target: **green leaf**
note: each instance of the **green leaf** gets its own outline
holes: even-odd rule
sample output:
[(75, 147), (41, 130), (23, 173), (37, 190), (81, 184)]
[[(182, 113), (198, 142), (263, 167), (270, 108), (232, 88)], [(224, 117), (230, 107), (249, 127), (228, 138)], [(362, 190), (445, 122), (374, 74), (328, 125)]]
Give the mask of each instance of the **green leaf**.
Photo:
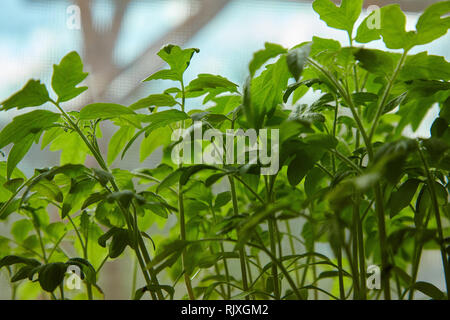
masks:
[(286, 53), (287, 53), (287, 50), (283, 47), (277, 44), (266, 42), (265, 44), (265, 48), (261, 50), (256, 52), (253, 56), (253, 58), (249, 65), (249, 67), (250, 75), (253, 77), (256, 71), (264, 65), (268, 60), (276, 57), (281, 54)]
[(88, 73), (83, 73), (83, 64), (81, 59), (77, 52), (73, 51), (64, 57), (61, 61), (59, 65), (54, 65), (53, 71), (52, 82), (52, 87), (55, 92), (58, 96), (58, 102), (62, 102), (70, 100), (76, 97), (86, 90), (87, 90), (87, 87), (75, 87), (80, 83), (87, 77)]
[(450, 27), (450, 18), (448, 15), (450, 12), (450, 1), (443, 1), (434, 4), (428, 7), (420, 17), (416, 25), (417, 35), (416, 41), (416, 45), (421, 45), (429, 43), (445, 35)]
[(49, 94), (47, 90), (45, 85), (38, 80), (29, 80), (28, 82), (22, 89), (6, 100), (0, 103), (1, 106), (0, 110), (8, 110), (14, 108), (20, 109), (28, 107), (39, 106), (49, 101), (50, 101)]
[(286, 56), (282, 55), (274, 64), (267, 65), (265, 70), (261, 74), (261, 75), (253, 79), (249, 79), (244, 87), (243, 100), (243, 105), (247, 120), (250, 126), (256, 130), (262, 127), (265, 117), (269, 114), (274, 111), (277, 106), (283, 103), (283, 96), (290, 76)]
[(15, 143), (8, 156), (7, 167), (7, 179), (10, 179), (11, 175), (13, 171), (16, 167), (18, 163), (22, 160), (29, 150), (35, 140), (35, 135), (30, 134), (23, 138), (24, 139), (20, 141), (16, 143)]
[(11, 233), (16, 241), (21, 242), (27, 237), (29, 232), (33, 230), (33, 225), (31, 221), (26, 219), (22, 219), (17, 221), (12, 225), (11, 229)]
[(82, 276), (86, 279), (88, 283), (93, 284), (97, 283), (96, 282), (96, 270), (88, 260), (81, 258), (71, 258), (65, 263), (68, 265), (73, 265), (77, 266), (81, 269), (82, 273)]
[(361, 67), (374, 74), (379, 75), (386, 76), (391, 75), (395, 67), (396, 59), (396, 55), (392, 53), (374, 49), (358, 49), (353, 53), (356, 59), (361, 62)]
[(46, 234), (50, 236), (50, 238), (56, 241), (60, 240), (66, 233), (67, 232), (67, 228), (65, 224), (62, 222), (55, 222), (50, 224), (45, 228), (45, 230)]
[(313, 168), (316, 162), (319, 161), (328, 149), (336, 148), (337, 140), (331, 136), (319, 134), (311, 135), (302, 141), (292, 140), (286, 141), (282, 146), (280, 157), (280, 163), (284, 163), (287, 159), (291, 159), (288, 165), (287, 175), (289, 183), (293, 186), (298, 185), (309, 171)]
[(67, 268), (68, 266), (64, 263), (57, 262), (59, 263), (51, 263), (44, 266), (40, 269), (38, 279), (42, 289), (48, 292), (52, 292), (63, 282)]
[[(363, 21), (358, 29), (356, 40), (361, 43), (365, 43), (379, 39), (381, 35), (386, 45), (389, 49), (404, 49), (408, 50), (416, 45), (421, 45), (429, 43), (445, 35), (450, 27), (450, 17), (443, 17), (450, 12), (450, 1), (443, 1), (432, 5), (426, 9), (424, 13), (420, 16), (416, 26), (416, 31), (411, 31), (407, 32), (405, 29), (406, 23), (406, 18), (399, 5), (391, 5), (381, 8), (380, 11), (375, 11)], [(374, 26), (369, 27), (374, 18), (380, 18), (379, 30)]]
[(23, 266), (23, 267), (19, 269), (15, 275), (11, 278), (11, 282), (13, 283), (21, 280), (26, 279), (29, 277), (30, 272), (34, 270), (36, 268), (32, 266)]
[(342, 30), (346, 30), (351, 37), (352, 35), (353, 27), (359, 16), (362, 10), (363, 0), (342, 0), (340, 7), (337, 7), (332, 1), (328, 0), (315, 0), (313, 4), (313, 9), (319, 14), (321, 19), (330, 27)]
[[(3, 183), (3, 187), (7, 190), (12, 193), (15, 193), (18, 189), (18, 188), (22, 186), (23, 182), (25, 181), (24, 178), (20, 177), (19, 178), (15, 178), (8, 180), (7, 181)], [(17, 174), (14, 174), (17, 169), (14, 171), (13, 172), (12, 176), (17, 176)], [(3, 180), (0, 181), (3, 182)]]
[(145, 98), (144, 98), (129, 106), (130, 109), (134, 110), (138, 110), (143, 108), (154, 107), (152, 106), (159, 107), (171, 107), (176, 105), (177, 104), (176, 100), (170, 95), (168, 94), (152, 94)]
[(214, 205), (214, 209), (217, 210), (224, 206), (229, 202), (231, 201), (231, 193), (230, 191), (226, 191), (218, 194), (215, 200)]
[(84, 107), (80, 112), (80, 120), (85, 120), (106, 119), (115, 118), (124, 115), (128, 115), (132, 114), (135, 115), (134, 111), (127, 107), (118, 104), (106, 103), (94, 103), (96, 104), (91, 104)]
[[(406, 17), (398, 4), (393, 4), (381, 8), (379, 12), (375, 11), (361, 23), (356, 39), (358, 42), (365, 43), (379, 39), (381, 35), (387, 48), (392, 49), (403, 49), (408, 50), (415, 45), (416, 32), (412, 31), (407, 32), (405, 29), (406, 27)], [(380, 22), (379, 28), (378, 30), (375, 25), (371, 30), (368, 26), (370, 25), (370, 19), (375, 19), (374, 14), (379, 14)]]
[(294, 108), (290, 114), (287, 120), (305, 122), (303, 123), (310, 124), (316, 122), (325, 122), (325, 118), (322, 114), (314, 112), (312, 112), (309, 106), (310, 105), (303, 104), (299, 104), (294, 106)]
[(122, 159), (128, 150), (140, 135), (144, 133), (147, 137), (155, 130), (166, 126), (174, 122), (180, 121), (184, 120), (189, 119), (189, 116), (184, 112), (174, 109), (169, 109), (171, 110), (167, 110), (160, 112), (154, 113), (150, 115), (142, 117), (142, 122), (150, 122), (150, 124), (139, 131), (128, 143), (122, 153)]
[(77, 132), (64, 132), (55, 138), (50, 147), (50, 151), (57, 151), (61, 150), (60, 159), (60, 165), (75, 164), (84, 164), (86, 159), (87, 154), (90, 152), (89, 149), (84, 142)]
[(132, 138), (135, 132), (135, 127), (124, 126), (119, 128), (114, 134), (111, 138), (110, 143), (109, 141), (107, 160), (108, 165), (111, 165), (126, 145), (128, 141)]
[(205, 170), (217, 170), (217, 168), (213, 166), (209, 165), (201, 164), (200, 165), (196, 165), (185, 168), (183, 170), (182, 174), (180, 178), (180, 183), (181, 185), (185, 185), (187, 183), (191, 176), (200, 171)]
[(43, 179), (38, 182), (38, 183), (33, 185), (33, 187), (29, 190), (36, 191), (41, 195), (57, 202), (62, 202), (63, 200), (63, 195), (59, 187), (54, 183), (48, 180), (44, 179)]
[(303, 150), (298, 150), (295, 158), (289, 163), (287, 174), (288, 180), (291, 186), (295, 186), (299, 184), (307, 174), (309, 170), (313, 168), (315, 163), (313, 159)]
[(399, 213), (399, 212), (410, 204), (414, 196), (421, 181), (416, 179), (410, 179), (403, 183), (398, 190), (392, 193), (389, 204), (391, 209), (391, 217), (392, 217)]
[(25, 137), (31, 134), (36, 134), (43, 130), (48, 128), (52, 126), (60, 117), (60, 115), (46, 110), (35, 110), (30, 112), (16, 117), (7, 125), (3, 129), (0, 133), (0, 149), (6, 146), (11, 143), (18, 143), (25, 139)]
[(8, 266), (18, 264), (25, 264), (31, 266), (36, 267), (40, 265), (40, 262), (34, 259), (27, 258), (19, 256), (12, 255), (8, 255), (0, 259), (0, 269), (5, 266)]
[(161, 80), (171, 80), (175, 81), (179, 80), (179, 78), (178, 73), (172, 70), (161, 70), (148, 77), (144, 80), (142, 81)]
[(151, 76), (143, 81), (148, 81), (158, 79), (169, 79), (173, 80), (182, 81), (182, 77), (186, 69), (187, 69), (194, 54), (200, 52), (200, 50), (195, 48), (186, 49), (182, 49), (178, 46), (170, 44), (161, 49), (158, 54), (170, 67), (171, 71), (161, 71), (156, 74)]
[(77, 210), (80, 206), (82, 202), (90, 194), (96, 183), (95, 179), (89, 178), (85, 179), (77, 180), (72, 179), (69, 192), (65, 197), (61, 212), (61, 216), (63, 219), (68, 215), (72, 213)]
[(202, 92), (208, 91), (208, 89), (216, 89), (221, 88), (227, 91), (233, 92), (237, 92), (237, 85), (234, 83), (221, 76), (209, 74), (199, 74), (197, 78), (191, 81), (187, 87), (186, 86), (186, 91), (191, 92), (199, 91)]
[(147, 268), (151, 268), (154, 267), (162, 262), (168, 258), (172, 256), (174, 256), (178, 257), (185, 248), (191, 243), (190, 241), (176, 240), (171, 242), (163, 244), (158, 251), (157, 254), (154, 258), (147, 266)]
[(426, 52), (422, 52), (415, 55), (410, 55), (406, 58), (405, 63), (399, 74), (399, 79), (404, 81), (424, 79), (431, 80), (450, 80), (450, 63), (446, 61), (444, 57), (432, 55), (430, 55)]
[(292, 84), (288, 86), (288, 87), (284, 94), (283, 99), (284, 103), (286, 103), (293, 92), (294, 92), (299, 88), (302, 86), (309, 88), (313, 85), (317, 83), (321, 83), (321, 80), (316, 78), (315, 79), (311, 79), (305, 80), (298, 82)]
[(419, 281), (414, 284), (410, 289), (414, 288), (415, 289), (427, 295), (433, 299), (437, 300), (441, 300), (446, 299), (446, 295), (439, 289), (431, 283)]
[(298, 81), (302, 73), (308, 57), (310, 53), (311, 49), (311, 44), (305, 44), (305, 45), (293, 49), (288, 52), (286, 60), (290, 72), (297, 82)]
[(161, 290), (162, 290), (166, 291), (169, 295), (171, 301), (172, 300), (175, 293), (175, 289), (172, 287), (168, 285), (152, 285), (148, 286), (138, 289), (135, 293), (133, 300), (140, 300), (145, 293), (145, 292), (149, 291), (150, 292), (157, 292)]
[(108, 239), (112, 237), (112, 240), (109, 247), (109, 257), (113, 259), (121, 255), (127, 246), (134, 247), (133, 242), (130, 238), (128, 230), (115, 227), (107, 232), (98, 239), (99, 246), (105, 247)]
[[(144, 117), (142, 117), (142, 122), (148, 122), (152, 123), (151, 131), (157, 128), (165, 126), (174, 122), (185, 120), (189, 118), (189, 117), (186, 113), (179, 110), (173, 109), (169, 109), (171, 110), (167, 110), (151, 114)], [(147, 132), (150, 128), (146, 128)]]
[(142, 162), (154, 152), (158, 147), (163, 146), (168, 146), (171, 142), (171, 136), (172, 132), (169, 126), (164, 127), (160, 128), (154, 130), (153, 133), (145, 137), (142, 141), (140, 149), (140, 161)]
[(378, 99), (378, 95), (374, 94), (375, 93), (363, 92), (352, 93), (352, 100), (358, 105), (363, 105), (370, 102), (376, 102)]

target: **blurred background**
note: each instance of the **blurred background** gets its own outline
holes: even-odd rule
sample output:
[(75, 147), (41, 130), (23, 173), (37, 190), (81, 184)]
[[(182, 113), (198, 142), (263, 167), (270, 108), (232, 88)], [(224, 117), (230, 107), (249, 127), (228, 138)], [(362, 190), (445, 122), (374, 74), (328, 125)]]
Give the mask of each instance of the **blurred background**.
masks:
[[(248, 74), (248, 64), (254, 52), (262, 48), (267, 41), (290, 47), (302, 42), (311, 40), (315, 36), (340, 40), (345, 46), (348, 42), (346, 33), (328, 28), (313, 10), (309, 0), (42, 0), (0, 0), (0, 101), (4, 100), (24, 85), (29, 78), (39, 79), (49, 85), (53, 66), (69, 51), (76, 50), (82, 55), (86, 70), (91, 74), (85, 81), (90, 89), (65, 107), (70, 110), (79, 108), (87, 103), (112, 101), (126, 105), (163, 88), (156, 82), (142, 84), (143, 78), (165, 66), (156, 54), (163, 45), (171, 43), (186, 47), (196, 47), (202, 50), (195, 56), (186, 75), (187, 81), (191, 80), (199, 73), (219, 74), (238, 84), (242, 84)], [(131, 279), (131, 266), (123, 260), (118, 262), (108, 262), (101, 280), (107, 299), (129, 298), (130, 292), (127, 286)], [(399, 0), (395, 1), (379, 0), (365, 1), (365, 8), (374, 5), (381, 6), (392, 3), (399, 3), (408, 16), (407, 28), (412, 29), (422, 11), (436, 0)], [(29, 175), (37, 168), (50, 166), (58, 164), (58, 153), (52, 154), (35, 146), (30, 153), (20, 164), (20, 169)], [(420, 279), (438, 284), (440, 280), (432, 275), (441, 273), (439, 255), (425, 253)], [(429, 45), (414, 49), (444, 56), (450, 61), (450, 34)], [(158, 159), (152, 156), (143, 163), (139, 162), (137, 147), (123, 162), (116, 162), (114, 166), (133, 168), (154, 166)], [(433, 108), (416, 133), (408, 129), (404, 134), (427, 137), (428, 129), (439, 108)], [(9, 298), (9, 287), (6, 273), (0, 272), (0, 299)], [(0, 114), (0, 129), (20, 111), (12, 111)], [(105, 127), (104, 131), (105, 141), (112, 135), (112, 128)], [(385, 49), (383, 43), (374, 43), (366, 46)], [(7, 229), (0, 225), (0, 235)]]

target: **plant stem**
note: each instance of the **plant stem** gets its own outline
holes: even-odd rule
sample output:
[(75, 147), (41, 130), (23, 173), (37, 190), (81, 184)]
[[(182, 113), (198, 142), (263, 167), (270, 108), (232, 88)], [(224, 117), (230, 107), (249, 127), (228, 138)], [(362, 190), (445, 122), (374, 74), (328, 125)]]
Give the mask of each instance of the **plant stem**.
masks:
[(409, 51), (405, 50), (402, 55), (397, 65), (391, 78), (388, 82), (384, 92), (383, 93), (382, 97), (379, 101), (376, 114), (372, 124), (369, 134), (369, 142), (371, 142), (373, 137), (375, 133), (386, 104), (395, 81), (407, 57), (408, 52)]
[(357, 198), (358, 210), (356, 216), (355, 215), (356, 221), (353, 222), (357, 225), (356, 231), (357, 233), (357, 238), (359, 254), (359, 264), (360, 272), (359, 270), (360, 280), (360, 297), (363, 301), (367, 299), (366, 288), (366, 270), (365, 257), (364, 238), (362, 222), (359, 211), (359, 196), (357, 193)]
[(446, 251), (443, 232), (442, 224), (440, 214), (439, 204), (437, 198), (435, 186), (435, 181), (432, 177), (427, 161), (419, 145), (417, 149), (424, 167), (426, 174), (428, 187), (431, 195), (432, 203), (432, 208), (434, 212), (437, 227), (438, 235), (438, 240), (440, 247), (442, 261), (444, 272), (446, 284), (447, 293), (447, 297), (450, 301), (449, 289), (450, 291), (450, 279), (449, 264)]
[[(241, 273), (244, 291), (248, 291), (248, 283), (246, 265), (246, 259), (245, 246), (243, 246), (243, 247), (239, 249), (239, 254)], [(237, 199), (236, 189), (234, 181), (232, 177), (228, 177), (229, 179), (231, 194), (232, 198), (233, 210), (235, 216), (239, 216), (239, 211)], [(249, 296), (246, 296), (247, 301), (249, 298)]]
[[(71, 127), (75, 130), (86, 145), (89, 149), (94, 157), (101, 168), (107, 172), (110, 172), (108, 167), (102, 156), (98, 150), (94, 147), (86, 136), (80, 129), (78, 126), (57, 102), (50, 100), (62, 114)], [(152, 284), (152, 278), (156, 285), (159, 285), (156, 275), (154, 273), (152, 268), (149, 269), (150, 276), (148, 275), (147, 270), (146, 264), (149, 264), (150, 262), (149, 256), (141, 235), (139, 232), (140, 240), (135, 249), (136, 256), (137, 256), (142, 272), (146, 281), (149, 286)], [(119, 208), (122, 212), (124, 216), (128, 227), (131, 233), (133, 228), (132, 218), (129, 212), (118, 203)], [(110, 182), (115, 192), (120, 191), (113, 177)], [(157, 290), (157, 296), (161, 299), (163, 298), (161, 289)], [(146, 258), (146, 262), (145, 264), (140, 253), (140, 249), (143, 253)], [(151, 292), (152, 297), (155, 295)]]
[[(79, 241), (83, 251), (84, 259), (88, 260), (87, 239), (86, 240), (86, 245), (84, 242), (79, 231), (69, 214), (67, 216), (76, 233), (77, 237)], [(86, 281), (86, 287), (88, 296), (88, 300), (93, 300), (92, 289), (91, 284)]]
[[(292, 237), (289, 237), (289, 243), (292, 255), (295, 255), (296, 253), (294, 244), (293, 239)], [(300, 285), (300, 277), (299, 270), (296, 268), (295, 272), (296, 280), (297, 285)], [(285, 221), (285, 223), (287, 232), (290, 236), (292, 234), (290, 225), (288, 220)], [(296, 264), (297, 266), (297, 261)]]
[[(180, 234), (181, 240), (186, 241), (185, 217), (184, 204), (182, 186), (179, 182), (178, 187), (178, 198), (180, 221), (179, 219), (180, 227)], [(192, 286), (191, 280), (189, 275), (186, 271), (186, 249), (183, 249), (181, 259), (182, 263), (182, 267), (184, 271), (184, 278), (186, 287), (188, 294), (190, 300), (195, 300), (195, 298)], [(184, 82), (182, 79), (180, 82), (181, 85), (182, 95), (181, 111), (185, 112), (185, 99), (186, 101), (185, 93), (185, 89)], [(181, 122), (182, 130), (186, 126), (184, 121)], [(182, 163), (180, 163), (179, 168), (182, 169)]]

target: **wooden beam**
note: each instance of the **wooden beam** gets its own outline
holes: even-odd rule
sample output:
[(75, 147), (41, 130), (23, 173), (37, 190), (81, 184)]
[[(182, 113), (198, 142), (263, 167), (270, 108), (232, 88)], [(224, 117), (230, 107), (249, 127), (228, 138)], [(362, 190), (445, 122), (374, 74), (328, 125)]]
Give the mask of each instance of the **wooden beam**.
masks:
[[(141, 86), (140, 81), (149, 75), (159, 70), (163, 66), (163, 62), (155, 56), (163, 46), (170, 43), (182, 46), (214, 18), (231, 0), (202, 0), (198, 5), (198, 9), (195, 14), (190, 16), (182, 23), (162, 36), (147, 47), (147, 49), (129, 64), (119, 69), (116, 76), (109, 87), (107, 91), (104, 92), (104, 96), (114, 100), (115, 99), (122, 102), (127, 102), (128, 99), (133, 97), (136, 92)], [(124, 83), (128, 86), (124, 89)]]

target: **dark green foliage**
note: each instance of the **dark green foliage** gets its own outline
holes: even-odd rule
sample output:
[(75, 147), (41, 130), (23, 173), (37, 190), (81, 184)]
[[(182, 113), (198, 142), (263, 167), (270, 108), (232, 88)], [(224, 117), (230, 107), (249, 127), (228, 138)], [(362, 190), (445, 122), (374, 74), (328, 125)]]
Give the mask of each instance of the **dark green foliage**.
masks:
[[(133, 283), (133, 300), (148, 297), (155, 299), (412, 299), (420, 295), (433, 299), (448, 299), (450, 286), (449, 172), (450, 168), (450, 63), (441, 57), (422, 52), (410, 55), (411, 48), (429, 43), (446, 34), (450, 24), (450, 0), (431, 5), (419, 18), (414, 31), (405, 31), (406, 17), (398, 5), (388, 5), (373, 13), (359, 25), (355, 25), (361, 13), (363, 1), (343, 0), (339, 7), (329, 0), (314, 0), (313, 8), (327, 25), (346, 32), (349, 39), (348, 47), (332, 39), (317, 38), (289, 49), (269, 42), (252, 57), (247, 81), (241, 87), (219, 75), (201, 74), (187, 83), (184, 74), (198, 50), (167, 45), (157, 54), (169, 67), (152, 75), (143, 81), (170, 80), (174, 85), (162, 93), (152, 94), (128, 106), (112, 103), (96, 103), (85, 106), (78, 112), (66, 112), (64, 103), (83, 93), (88, 88), (80, 85), (87, 76), (79, 55), (72, 51), (53, 69), (52, 94), (39, 80), (30, 80), (23, 88), (1, 103), (0, 110), (23, 109), (27, 112), (13, 118), (0, 132), (0, 150), (12, 144), (6, 160), (0, 163), (0, 219), (10, 230), (10, 237), (0, 237), (0, 270), (8, 270), (13, 286), (33, 280), (53, 299), (73, 298), (65, 286), (72, 267), (77, 267), (86, 290), (77, 298), (102, 298), (103, 294), (97, 283), (105, 262), (110, 259), (127, 259), (131, 253), (142, 274), (142, 283)], [(171, 157), (183, 143), (183, 137), (193, 137), (200, 147), (216, 147), (216, 156), (221, 154), (219, 141), (226, 131), (256, 129), (258, 143), (263, 143), (262, 129), (278, 129), (279, 137), (271, 132), (268, 137), (279, 149), (279, 169), (268, 175), (263, 174), (268, 167), (261, 157), (252, 160), (250, 147), (239, 154), (238, 142), (232, 141), (233, 157), (243, 156), (245, 163), (191, 162), (201, 156), (194, 147), (184, 163), (176, 163)], [(26, 177), (17, 167), (34, 143), (61, 152), (60, 165), (50, 168), (36, 168), (32, 177)], [(119, 156), (126, 158), (131, 146), (140, 142), (141, 162), (159, 148), (164, 152), (161, 162), (154, 168), (129, 170), (109, 168)], [(423, 250), (437, 250), (441, 256), (444, 283), (436, 285), (418, 280)], [(416, 130), (433, 104), (439, 106), (441, 112), (429, 128), (430, 139), (411, 139), (403, 136), (403, 129), (408, 126)], [(100, 122), (109, 121), (118, 128), (109, 141), (107, 155), (99, 148)], [(368, 287), (370, 272), (375, 265), (381, 269), (380, 290)], [(399, 53), (356, 46), (381, 39), (388, 49), (402, 49)], [(215, 130), (216, 135), (207, 141), (199, 141), (194, 126)], [(190, 112), (187, 106), (191, 98), (202, 98), (203, 104)], [(310, 91), (318, 92), (318, 99), (309, 105), (303, 97)], [(381, 17), (379, 28), (369, 28), (375, 17)], [(97, 161), (91, 168), (86, 165), (88, 154)], [(186, 129), (183, 136), (171, 137), (177, 129)], [(36, 108), (46, 103), (54, 107), (52, 111)], [(165, 230), (161, 235), (154, 231), (154, 224)], [(58, 218), (55, 222), (51, 211), (58, 211)]]

